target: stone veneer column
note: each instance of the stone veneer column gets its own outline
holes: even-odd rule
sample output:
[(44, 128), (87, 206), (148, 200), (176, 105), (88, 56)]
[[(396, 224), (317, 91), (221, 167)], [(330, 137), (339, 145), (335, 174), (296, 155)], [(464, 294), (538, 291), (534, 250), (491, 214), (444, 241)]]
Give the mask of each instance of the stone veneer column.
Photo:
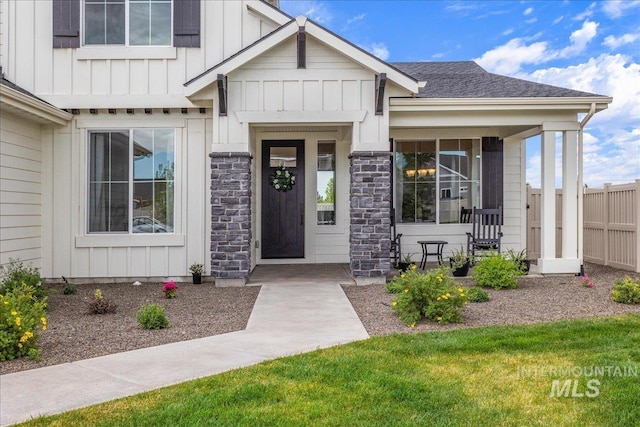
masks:
[(358, 284), (385, 283), (386, 275), (390, 268), (390, 229), (391, 223), (390, 218), (391, 152), (354, 152), (350, 155), (351, 161), (350, 173), (351, 177), (350, 190), (350, 261), (351, 271)]
[(250, 153), (236, 153), (232, 152), (220, 153), (210, 153), (211, 161), (211, 272), (215, 279), (217, 286), (234, 286), (244, 285), (249, 276), (251, 265), (250, 255), (251, 231), (251, 163), (252, 157)]

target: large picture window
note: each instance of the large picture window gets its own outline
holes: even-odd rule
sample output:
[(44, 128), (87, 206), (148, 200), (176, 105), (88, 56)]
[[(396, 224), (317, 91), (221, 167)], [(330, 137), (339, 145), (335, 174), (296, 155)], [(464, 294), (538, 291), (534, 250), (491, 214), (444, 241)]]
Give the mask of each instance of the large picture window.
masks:
[(395, 163), (395, 199), (396, 221), (400, 223), (459, 223), (461, 209), (479, 206), (480, 186), (480, 139), (433, 139), (435, 140), (401, 141), (396, 142)]
[(141, 46), (168, 46), (172, 44), (172, 0), (84, 0), (84, 25), (85, 45), (118, 45)]
[(89, 133), (89, 189), (88, 228), (89, 232), (115, 233), (172, 233), (174, 229), (174, 129), (137, 129)]

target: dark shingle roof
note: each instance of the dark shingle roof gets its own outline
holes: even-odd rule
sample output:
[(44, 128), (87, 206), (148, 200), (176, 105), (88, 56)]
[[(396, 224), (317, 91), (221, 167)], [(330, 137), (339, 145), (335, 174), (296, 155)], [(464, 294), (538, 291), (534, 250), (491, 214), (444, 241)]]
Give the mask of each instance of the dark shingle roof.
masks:
[(536, 97), (584, 97), (601, 96), (595, 94), (558, 87), (490, 73), (485, 70), (473, 61), (461, 61), (457, 62), (410, 62), (390, 63), (394, 67), (420, 81), (427, 81), (426, 85), (417, 96), (421, 98), (503, 98)]

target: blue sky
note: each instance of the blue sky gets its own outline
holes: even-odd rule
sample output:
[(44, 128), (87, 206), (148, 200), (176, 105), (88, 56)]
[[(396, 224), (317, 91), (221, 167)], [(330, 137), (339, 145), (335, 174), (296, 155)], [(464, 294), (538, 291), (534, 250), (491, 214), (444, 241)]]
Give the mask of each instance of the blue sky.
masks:
[[(280, 0), (281, 9), (293, 16), (304, 15), (381, 58), (390, 61), (441, 61), (474, 60), (491, 72), (613, 97), (614, 101), (608, 109), (595, 115), (586, 126), (584, 136), (584, 182), (590, 187), (600, 187), (606, 182), (620, 184), (640, 179), (640, 0), (606, 1), (567, 1), (557, 0), (535, 1), (400, 1)], [(527, 179), (534, 187), (540, 184), (540, 138), (532, 138), (527, 144)]]

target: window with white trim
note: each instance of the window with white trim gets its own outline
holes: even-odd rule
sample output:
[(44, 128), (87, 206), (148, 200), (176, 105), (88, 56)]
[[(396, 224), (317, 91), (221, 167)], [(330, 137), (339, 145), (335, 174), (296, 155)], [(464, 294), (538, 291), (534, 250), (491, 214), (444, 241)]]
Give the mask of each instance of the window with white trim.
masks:
[(89, 162), (88, 229), (89, 233), (174, 233), (174, 199), (175, 131), (171, 129), (132, 129), (128, 130), (94, 131), (89, 132)]
[(84, 45), (115, 45), (138, 46), (170, 46), (172, 42), (172, 0), (84, 0)]
[(394, 202), (397, 223), (460, 223), (460, 208), (480, 207), (480, 184), (481, 142), (480, 138), (452, 139), (397, 141), (395, 151), (395, 165)]

